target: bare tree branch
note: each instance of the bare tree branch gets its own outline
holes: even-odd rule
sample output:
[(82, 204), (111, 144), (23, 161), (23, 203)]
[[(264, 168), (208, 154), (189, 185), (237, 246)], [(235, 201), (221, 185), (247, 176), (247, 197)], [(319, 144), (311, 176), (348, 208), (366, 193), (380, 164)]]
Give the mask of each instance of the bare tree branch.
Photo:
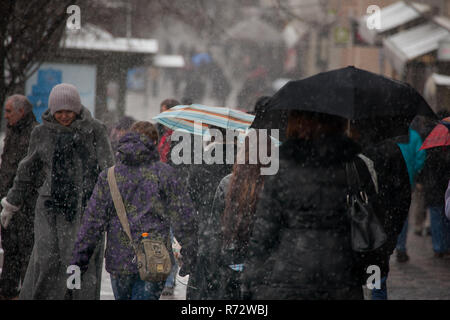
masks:
[[(0, 51), (0, 104), (3, 105), (6, 96), (13, 93), (24, 85), (26, 79), (36, 71), (38, 66), (43, 62), (48, 54), (58, 50), (61, 38), (63, 34), (67, 17), (66, 10), (69, 5), (88, 2), (87, 0), (55, 0), (43, 1), (35, 0), (31, 1), (21, 0), (3, 0), (0, 4), (1, 11), (7, 13), (0, 16), (0, 37), (3, 41)], [(2, 108), (0, 111), (0, 120), (2, 117)]]

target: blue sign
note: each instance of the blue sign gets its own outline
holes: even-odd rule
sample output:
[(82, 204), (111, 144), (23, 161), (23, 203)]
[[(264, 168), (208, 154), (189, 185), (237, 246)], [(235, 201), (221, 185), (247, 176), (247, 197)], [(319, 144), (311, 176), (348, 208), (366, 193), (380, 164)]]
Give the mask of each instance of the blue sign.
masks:
[(42, 115), (48, 107), (48, 99), (51, 91), (54, 86), (58, 84), (62, 83), (62, 71), (57, 69), (39, 69), (38, 72), (38, 79), (36, 84), (32, 86), (32, 93), (27, 96), (27, 97), (33, 106), (33, 113), (35, 114), (37, 121), (42, 122)]
[(127, 89), (134, 90), (138, 91), (145, 90), (146, 76), (146, 69), (142, 67), (137, 67), (139, 68), (133, 68), (128, 70), (127, 75)]

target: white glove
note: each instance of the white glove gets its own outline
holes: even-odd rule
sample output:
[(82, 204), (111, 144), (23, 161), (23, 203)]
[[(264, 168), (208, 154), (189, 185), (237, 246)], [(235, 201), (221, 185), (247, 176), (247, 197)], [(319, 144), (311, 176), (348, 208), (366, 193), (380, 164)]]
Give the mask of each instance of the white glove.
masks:
[(16, 212), (20, 209), (19, 208), (9, 203), (6, 199), (6, 197), (1, 200), (1, 204), (3, 208), (0, 215), (1, 215), (1, 225), (6, 229), (9, 224), (10, 221), (15, 213)]

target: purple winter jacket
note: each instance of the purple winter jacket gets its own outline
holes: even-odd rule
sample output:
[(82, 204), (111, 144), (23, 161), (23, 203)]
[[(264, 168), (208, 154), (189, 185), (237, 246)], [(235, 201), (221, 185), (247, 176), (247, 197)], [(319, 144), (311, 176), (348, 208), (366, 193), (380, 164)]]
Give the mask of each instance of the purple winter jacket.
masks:
[[(184, 273), (188, 273), (196, 253), (197, 240), (197, 225), (192, 204), (185, 185), (178, 179), (175, 169), (168, 165), (159, 161), (159, 155), (153, 141), (142, 135), (135, 133), (128, 133), (120, 139), (116, 156), (117, 162), (115, 169), (117, 184), (125, 206), (133, 240), (138, 241), (144, 231), (149, 233), (151, 238), (158, 238), (167, 242), (170, 226), (172, 226), (174, 235), (182, 247)], [(74, 248), (71, 264), (79, 266), (82, 271), (86, 270), (90, 258), (103, 231), (107, 231), (107, 242), (105, 256), (105, 266), (107, 271), (112, 274), (138, 274), (137, 266), (133, 259), (135, 255), (116, 213), (107, 180), (107, 169), (99, 175), (98, 180), (83, 216), (82, 222)]]

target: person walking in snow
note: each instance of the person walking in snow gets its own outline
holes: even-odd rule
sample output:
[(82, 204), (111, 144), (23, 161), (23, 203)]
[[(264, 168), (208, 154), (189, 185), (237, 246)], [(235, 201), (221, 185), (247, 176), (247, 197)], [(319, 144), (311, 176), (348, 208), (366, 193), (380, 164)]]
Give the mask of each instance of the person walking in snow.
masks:
[[(33, 129), (27, 155), (19, 164), (14, 182), (6, 197), (2, 199), (1, 220), (3, 227), (7, 227), (11, 219), (20, 209), (29, 195), (29, 190), (39, 187), (35, 212), (34, 233), (34, 244), (19, 299), (64, 299), (67, 286), (68, 271), (72, 250), (79, 228), (83, 211), (95, 185), (99, 172), (114, 164), (113, 155), (106, 128), (101, 122), (93, 118), (89, 110), (83, 106), (77, 88), (71, 84), (63, 83), (55, 86), (49, 95), (49, 107), (42, 116), (42, 123)], [(103, 257), (102, 240), (99, 240), (92, 260), (81, 287), (74, 296), (75, 299), (99, 299)]]
[[(0, 299), (11, 299), (18, 296), (19, 284), (23, 281), (33, 245), (33, 234), (34, 208), (37, 196), (37, 189), (29, 189), (29, 196), (19, 212), (15, 216), (8, 227), (1, 230), (2, 242), (2, 247), (4, 251), (4, 261), (0, 281)], [(7, 128), (0, 168), (0, 198), (5, 197), (8, 191), (12, 186), (19, 162), (26, 156), (29, 144), (31, 132), (38, 123), (33, 113), (31, 104), (25, 96), (17, 94), (11, 96), (6, 100), (5, 107), (5, 117), (7, 121)]]
[[(159, 156), (156, 145), (158, 139), (157, 130), (151, 123), (141, 121), (135, 123), (127, 134), (120, 138), (117, 155), (117, 163), (114, 169), (118, 187), (124, 203), (133, 241), (138, 241), (143, 233), (147, 233), (152, 238), (160, 239), (167, 244), (171, 226), (182, 247), (183, 264), (179, 274), (188, 274), (195, 260), (196, 240), (196, 225), (193, 207), (185, 186), (177, 175), (177, 171), (169, 165), (159, 161)], [(72, 263), (80, 267), (82, 274), (86, 271), (93, 251), (101, 236), (103, 230), (107, 232), (108, 239), (105, 260), (105, 268), (111, 275), (111, 282), (115, 298), (119, 300), (157, 300), (161, 296), (165, 281), (147, 282), (140, 279), (137, 262), (134, 260), (135, 254), (124, 231), (115, 208), (107, 179), (107, 170), (104, 170), (100, 175), (86, 210), (73, 252)], [(171, 248), (168, 249), (174, 261)]]

